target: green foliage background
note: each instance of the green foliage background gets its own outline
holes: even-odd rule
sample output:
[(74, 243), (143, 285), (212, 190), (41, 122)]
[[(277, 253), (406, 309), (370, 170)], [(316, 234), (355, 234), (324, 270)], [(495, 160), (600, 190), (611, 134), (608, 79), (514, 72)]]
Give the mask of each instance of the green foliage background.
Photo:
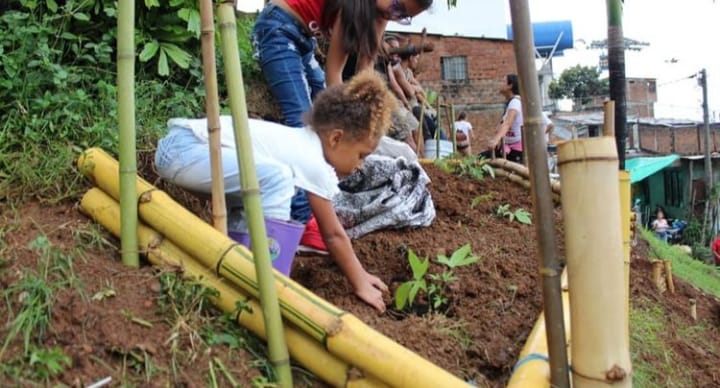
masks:
[[(0, 145), (0, 200), (20, 200), (31, 196), (53, 203), (76, 195), (82, 187), (74, 166), (76, 155), (86, 147), (99, 146), (113, 153), (117, 151), (117, 127), (116, 84), (116, 2), (109, 0), (12, 0), (0, 7)], [(200, 116), (204, 110), (204, 94), (200, 50), (200, 23), (197, 0), (146, 0), (136, 2), (136, 122), (139, 151), (151, 149), (164, 129), (167, 119), (174, 116)], [(259, 69), (253, 58), (249, 36), (254, 19), (240, 16), (238, 30), (245, 79), (258, 76)], [(221, 101), (225, 93), (222, 64), (218, 65)], [(220, 61), (220, 34), (216, 34), (217, 57)]]
[(609, 79), (600, 79), (600, 73), (594, 67), (577, 65), (563, 71), (563, 72), (558, 80), (553, 80), (549, 86), (549, 96), (554, 99), (569, 98), (573, 99), (575, 103), (575, 110), (582, 110), (583, 106), (591, 102), (593, 97), (600, 97), (609, 95)]

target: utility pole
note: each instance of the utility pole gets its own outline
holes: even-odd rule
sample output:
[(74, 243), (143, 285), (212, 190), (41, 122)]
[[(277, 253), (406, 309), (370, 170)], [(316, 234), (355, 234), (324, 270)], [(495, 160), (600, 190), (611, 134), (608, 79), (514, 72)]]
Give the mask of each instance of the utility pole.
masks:
[(707, 242), (705, 239), (709, 227), (711, 234), (715, 235), (715, 227), (714, 222), (711, 226), (707, 223), (712, 222), (710, 214), (714, 212), (715, 206), (711, 202), (713, 199), (713, 181), (711, 161), (709, 119), (707, 89), (707, 73), (704, 67), (700, 72), (699, 82), (702, 89), (703, 101), (702, 105), (703, 109), (703, 120), (705, 145), (704, 149), (705, 153), (705, 169), (706, 195), (705, 209), (703, 221), (702, 235), (701, 239), (704, 246)]
[(713, 181), (711, 161), (709, 118), (708, 102), (707, 79), (706, 69), (703, 68), (700, 72), (700, 76), (699, 83), (702, 88), (703, 104), (702, 102), (703, 114), (704, 135), (705, 141), (705, 167), (706, 183), (708, 190), (708, 194), (713, 189)]
[(608, 28), (608, 37), (607, 41), (608, 51), (608, 60), (610, 99), (615, 101), (615, 118), (614, 122), (615, 128), (616, 145), (618, 154), (619, 169), (624, 171), (625, 165), (626, 119), (627, 114), (626, 95), (625, 54), (625, 42), (622, 25), (622, 17), (624, 0), (607, 0)]

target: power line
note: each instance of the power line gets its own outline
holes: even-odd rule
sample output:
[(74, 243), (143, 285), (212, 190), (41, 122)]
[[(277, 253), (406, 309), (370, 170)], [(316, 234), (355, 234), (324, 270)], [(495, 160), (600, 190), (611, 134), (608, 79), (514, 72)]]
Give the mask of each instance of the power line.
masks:
[(657, 84), (657, 86), (662, 86), (666, 85), (680, 82), (697, 77), (697, 73), (692, 74), (692, 75), (669, 81)]

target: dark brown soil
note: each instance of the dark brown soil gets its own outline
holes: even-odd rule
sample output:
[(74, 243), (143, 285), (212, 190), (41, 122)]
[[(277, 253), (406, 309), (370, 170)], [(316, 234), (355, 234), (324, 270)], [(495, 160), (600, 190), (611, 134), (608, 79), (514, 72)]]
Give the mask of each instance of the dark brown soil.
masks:
[[(354, 314), (379, 331), (464, 379), (473, 380), (480, 386), (503, 387), (542, 306), (537, 273), (535, 227), (499, 218), (493, 214), (500, 204), (531, 210), (531, 200), (527, 191), (502, 178), (477, 181), (449, 175), (429, 165), (427, 170), (433, 181), (430, 187), (437, 212), (437, 219), (430, 228), (376, 232), (354, 242), (357, 254), (367, 269), (394, 287), (411, 276), (406, 254), (410, 248), (421, 256), (447, 255), (464, 244), (470, 243), (481, 262), (456, 270), (459, 281), (447, 291), (451, 301), (446, 314), (387, 313), (380, 315), (357, 299), (335, 265), (329, 259), (321, 257), (298, 257), (292, 273), (293, 278), (338, 306)], [(253, 356), (243, 350), (232, 350), (223, 345), (203, 346), (187, 332), (181, 331), (178, 346), (184, 352), (177, 358), (180, 372), (172, 375), (172, 324), (160, 305), (159, 270), (144, 266), (139, 270), (127, 269), (118, 262), (117, 241), (105, 235), (114, 246), (83, 243), (93, 225), (71, 205), (44, 205), (29, 202), (16, 210), (3, 205), (0, 220), (3, 243), (0, 248), (0, 288), (13, 287), (25, 270), (37, 270), (39, 254), (28, 246), (39, 235), (46, 234), (52, 245), (73, 256), (73, 268), (83, 293), (71, 288), (56, 294), (50, 328), (41, 342), (48, 347), (56, 345), (73, 358), (73, 366), (51, 381), (75, 386), (86, 385), (110, 375), (116, 384), (122, 380), (140, 386), (208, 386), (209, 362), (212, 357), (219, 357), (239, 382), (246, 386), (261, 373)], [(652, 284), (647, 247), (641, 243), (634, 249), (632, 271), (632, 304), (658, 304), (666, 310), (669, 329), (664, 338), (674, 349), (674, 362), (689, 370), (695, 387), (719, 386), (716, 367), (720, 362), (717, 346), (711, 347), (701, 340), (691, 342), (676, 333), (692, 324), (701, 324), (715, 333), (709, 341), (717, 343), (720, 324), (720, 303), (676, 278), (674, 295), (658, 293)], [(16, 312), (17, 301), (3, 301), (0, 305), (0, 340), (6, 337), (12, 317), (9, 306)], [(207, 204), (176, 189), (162, 186), (199, 214), (207, 216)], [(133, 354), (151, 359), (155, 372), (148, 377), (127, 365)], [(18, 357), (22, 344), (16, 340), (0, 360), (0, 364), (9, 365)], [(699, 322), (692, 322), (687, 314), (689, 297), (697, 299)], [(6, 375), (0, 374), (0, 386), (28, 385), (29, 381), (8, 380)], [(116, 296), (94, 301), (91, 296), (110, 287)], [(558, 208), (555, 216), (560, 248), (564, 241)], [(488, 194), (488, 198), (474, 207), (469, 206), (475, 197)], [(128, 318), (135, 317), (151, 323), (149, 328)], [(227, 386), (227, 382), (217, 370), (219, 386)], [(433, 262), (430, 272), (441, 272), (441, 266)], [(154, 182), (151, 170), (143, 168), (150, 181)], [(311, 380), (307, 383), (318, 387), (322, 384)]]

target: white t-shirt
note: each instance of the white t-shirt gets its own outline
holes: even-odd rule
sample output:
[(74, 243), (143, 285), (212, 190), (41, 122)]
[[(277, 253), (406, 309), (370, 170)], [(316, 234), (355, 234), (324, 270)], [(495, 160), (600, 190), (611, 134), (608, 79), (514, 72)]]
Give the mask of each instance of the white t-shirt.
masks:
[(460, 131), (464, 134), (469, 138), (470, 138), (470, 134), (473, 130), (472, 126), (468, 121), (464, 120), (459, 120), (461, 121), (455, 121), (454, 125), (456, 131)]
[[(286, 165), (293, 171), (294, 185), (330, 201), (339, 191), (337, 174), (332, 166), (325, 160), (321, 142), (318, 134), (308, 127), (296, 128), (262, 120), (250, 119), (249, 125), (255, 163), (265, 160)], [(196, 119), (176, 118), (168, 120), (168, 128), (179, 127), (191, 129), (198, 139), (206, 143), (208, 139), (207, 119)], [(220, 116), (221, 146), (235, 149), (233, 124), (231, 116)]]
[(515, 120), (511, 124), (509, 129), (505, 136), (505, 144), (514, 144), (522, 140), (522, 130), (523, 120), (522, 104), (519, 96), (514, 96), (509, 102), (506, 110), (503, 116), (503, 122), (505, 121), (508, 115), (510, 110), (516, 110), (516, 115)]

